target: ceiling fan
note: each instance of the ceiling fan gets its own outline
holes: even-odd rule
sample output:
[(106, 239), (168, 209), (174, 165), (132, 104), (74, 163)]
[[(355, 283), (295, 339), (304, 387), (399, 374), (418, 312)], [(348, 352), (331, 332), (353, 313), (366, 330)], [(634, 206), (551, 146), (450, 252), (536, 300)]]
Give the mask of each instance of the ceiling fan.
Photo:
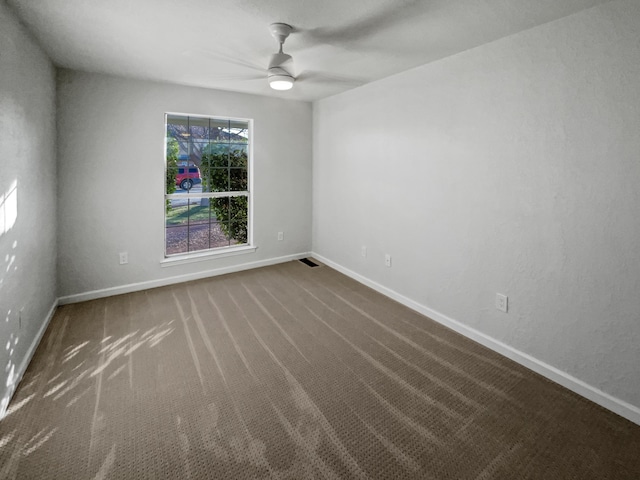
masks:
[(292, 56), (283, 51), (284, 44), (289, 35), (294, 32), (294, 28), (289, 24), (278, 22), (270, 24), (269, 29), (271, 34), (278, 42), (278, 51), (270, 56), (266, 71), (264, 63), (261, 65), (254, 61), (250, 61), (218, 51), (200, 49), (194, 50), (189, 50), (185, 53), (193, 55), (198, 54), (216, 58), (230, 64), (253, 70), (254, 74), (246, 74), (216, 75), (216, 78), (227, 80), (246, 80), (251, 81), (264, 80), (265, 72), (271, 89), (283, 91), (292, 89), (294, 83), (300, 82), (313, 84), (358, 86), (364, 83), (364, 80), (346, 77), (318, 71), (305, 70), (295, 75)]
[(269, 84), (273, 90), (288, 90), (292, 88), (295, 78), (293, 75), (293, 61), (291, 56), (283, 52), (283, 46), (286, 39), (293, 29), (290, 25), (283, 23), (274, 23), (270, 25), (270, 33), (279, 42), (279, 51), (271, 55), (267, 75)]

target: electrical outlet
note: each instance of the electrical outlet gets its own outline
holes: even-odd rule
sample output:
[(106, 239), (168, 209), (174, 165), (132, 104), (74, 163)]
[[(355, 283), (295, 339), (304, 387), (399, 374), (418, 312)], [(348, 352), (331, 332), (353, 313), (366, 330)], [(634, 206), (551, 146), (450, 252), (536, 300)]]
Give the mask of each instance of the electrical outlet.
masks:
[(385, 266), (387, 267), (391, 267), (391, 255), (389, 254), (385, 254)]
[(508, 297), (505, 295), (498, 293), (496, 293), (495, 305), (497, 309), (501, 311), (506, 313), (508, 310)]
[(279, 241), (283, 241), (284, 237), (284, 233), (282, 232), (278, 232), (277, 236), (278, 240)]
[(120, 252), (119, 257), (120, 258), (119, 261), (120, 265), (128, 264), (128, 252)]
[(362, 246), (361, 249), (361, 255), (362, 257), (366, 257), (367, 255), (367, 248), (366, 246)]

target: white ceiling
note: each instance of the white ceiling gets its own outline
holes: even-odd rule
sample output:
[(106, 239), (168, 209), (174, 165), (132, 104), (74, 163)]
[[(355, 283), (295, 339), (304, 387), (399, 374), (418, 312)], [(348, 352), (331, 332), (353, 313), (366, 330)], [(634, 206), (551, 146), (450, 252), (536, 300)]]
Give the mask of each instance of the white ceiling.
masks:
[[(608, 1), (602, 0), (108, 0), (6, 0), (38, 39), (56, 65), (73, 69), (302, 100), (315, 100), (445, 57)], [(266, 69), (270, 55), (277, 50), (277, 41), (270, 36), (268, 26), (274, 22), (284, 22), (294, 26), (294, 33), (287, 39), (284, 51), (293, 56), (296, 76), (300, 77), (292, 90), (284, 92), (271, 91), (266, 80)]]

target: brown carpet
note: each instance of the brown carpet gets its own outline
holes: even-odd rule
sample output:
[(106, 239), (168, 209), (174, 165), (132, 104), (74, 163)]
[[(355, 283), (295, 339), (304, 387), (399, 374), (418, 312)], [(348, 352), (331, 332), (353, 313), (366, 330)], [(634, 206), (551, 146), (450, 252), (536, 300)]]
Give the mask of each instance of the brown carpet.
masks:
[(385, 479), (640, 479), (640, 427), (598, 406), (326, 267), (311, 268), (297, 261), (271, 267), (61, 307), (56, 314), (0, 426), (0, 479), (314, 479), (376, 478)]

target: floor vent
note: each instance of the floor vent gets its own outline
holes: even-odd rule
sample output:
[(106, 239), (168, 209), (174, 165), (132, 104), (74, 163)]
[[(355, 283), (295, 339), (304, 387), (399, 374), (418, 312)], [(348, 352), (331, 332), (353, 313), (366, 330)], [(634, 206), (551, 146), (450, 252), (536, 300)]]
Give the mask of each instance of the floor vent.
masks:
[(307, 258), (303, 258), (303, 259), (298, 260), (310, 267), (315, 267), (320, 266)]

